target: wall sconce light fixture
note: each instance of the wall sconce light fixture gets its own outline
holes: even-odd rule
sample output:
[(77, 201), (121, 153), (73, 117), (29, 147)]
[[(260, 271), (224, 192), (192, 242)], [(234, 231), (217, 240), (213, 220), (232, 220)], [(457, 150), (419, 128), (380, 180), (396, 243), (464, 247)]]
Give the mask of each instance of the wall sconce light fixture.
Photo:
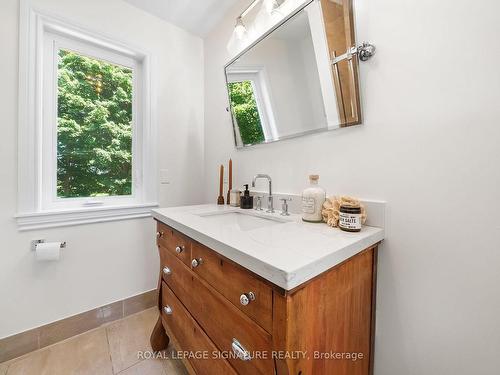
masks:
[(247, 31), (245, 26), (243, 22), (243, 18), (253, 9), (255, 8), (258, 3), (262, 1), (262, 5), (266, 11), (270, 14), (275, 10), (281, 6), (286, 0), (254, 0), (237, 18), (234, 32), (237, 38), (241, 40), (245, 36)]
[(235, 27), (234, 32), (236, 36), (239, 40), (243, 39), (247, 31), (241, 16), (240, 16), (236, 19), (236, 23)]

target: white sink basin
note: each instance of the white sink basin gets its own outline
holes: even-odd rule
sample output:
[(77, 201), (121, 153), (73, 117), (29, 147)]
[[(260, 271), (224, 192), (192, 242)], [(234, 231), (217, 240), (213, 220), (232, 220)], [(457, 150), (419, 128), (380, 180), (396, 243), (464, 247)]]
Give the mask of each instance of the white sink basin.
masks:
[(256, 216), (239, 212), (222, 212), (220, 213), (211, 213), (198, 215), (206, 220), (217, 224), (226, 226), (243, 231), (247, 231), (282, 224), (286, 221), (271, 217)]

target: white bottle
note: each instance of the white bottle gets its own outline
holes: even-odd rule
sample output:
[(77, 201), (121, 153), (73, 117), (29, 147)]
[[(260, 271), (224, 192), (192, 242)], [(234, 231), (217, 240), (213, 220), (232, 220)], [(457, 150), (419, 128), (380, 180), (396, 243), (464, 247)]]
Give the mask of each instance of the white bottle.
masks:
[(310, 175), (309, 177), (310, 183), (309, 187), (304, 190), (302, 194), (302, 217), (303, 221), (310, 222), (318, 223), (323, 221), (322, 216), (322, 206), (326, 199), (326, 194), (325, 190), (318, 185), (319, 175)]

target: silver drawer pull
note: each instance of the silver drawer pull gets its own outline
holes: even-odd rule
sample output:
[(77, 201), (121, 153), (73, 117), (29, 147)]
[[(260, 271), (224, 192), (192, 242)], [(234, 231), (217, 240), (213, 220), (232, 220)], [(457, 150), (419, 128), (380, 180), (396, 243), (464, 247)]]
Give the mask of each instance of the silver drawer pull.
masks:
[(247, 361), (251, 360), (251, 356), (250, 352), (245, 349), (239, 342), (239, 341), (234, 338), (233, 337), (232, 347), (233, 351), (239, 359), (243, 361)]
[(198, 258), (200, 259), (193, 259), (191, 263), (192, 267), (195, 268), (196, 268), (203, 263), (203, 262), (202, 258)]
[(247, 292), (249, 293), (245, 293), (240, 296), (240, 301), (241, 305), (246, 306), (252, 301), (254, 301), (256, 298), (254, 293), (252, 292)]
[(172, 308), (168, 305), (163, 308), (164, 313), (168, 315), (172, 315), (173, 313), (173, 312)]
[(172, 272), (170, 268), (166, 266), (163, 269), (163, 271), (164, 275), (168, 275), (167, 276), (172, 274)]
[(165, 233), (161, 231), (157, 231), (156, 236), (158, 239), (162, 238), (164, 234)]
[(175, 249), (175, 251), (179, 254), (183, 252), (184, 250), (184, 246), (177, 246)]

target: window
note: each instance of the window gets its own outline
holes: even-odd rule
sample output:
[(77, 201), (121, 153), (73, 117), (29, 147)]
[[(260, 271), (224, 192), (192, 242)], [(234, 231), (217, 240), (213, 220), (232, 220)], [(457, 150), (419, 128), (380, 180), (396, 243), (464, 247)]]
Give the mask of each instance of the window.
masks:
[(154, 127), (150, 114), (151, 109), (149, 76), (150, 72), (148, 55), (88, 32), (78, 30), (32, 11), (28, 23), (33, 26), (25, 29), (25, 40), (30, 53), (20, 56), (20, 71), (26, 70), (27, 83), (20, 82), (21, 99), (25, 93), (26, 100), (20, 100), (20, 115), (26, 111), (29, 115), (20, 119), (19, 176), (20, 189), (18, 222), (21, 230), (134, 217), (150, 216), (150, 207), (156, 206)]
[(253, 144), (262, 143), (265, 139), (262, 124), (262, 118), (259, 112), (255, 96), (255, 90), (253, 82), (249, 80), (236, 82), (230, 82), (228, 85), (231, 104), (236, 122), (238, 125), (241, 139), (243, 144)]
[(56, 194), (58, 198), (82, 198), (112, 196), (132, 196), (132, 129), (133, 115), (132, 111), (133, 75), (132, 68), (117, 65), (65, 49), (58, 49), (57, 100), (57, 149), (57, 188)]
[(267, 76), (264, 67), (254, 67), (232, 66), (227, 72), (228, 91), (233, 117), (235, 124), (237, 144), (242, 146), (265, 142), (267, 140), (277, 138), (276, 122), (274, 114)]

